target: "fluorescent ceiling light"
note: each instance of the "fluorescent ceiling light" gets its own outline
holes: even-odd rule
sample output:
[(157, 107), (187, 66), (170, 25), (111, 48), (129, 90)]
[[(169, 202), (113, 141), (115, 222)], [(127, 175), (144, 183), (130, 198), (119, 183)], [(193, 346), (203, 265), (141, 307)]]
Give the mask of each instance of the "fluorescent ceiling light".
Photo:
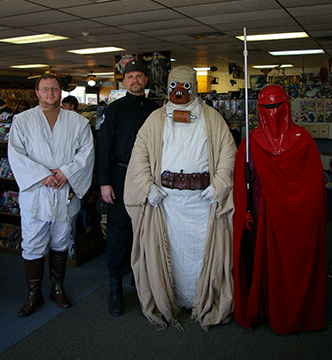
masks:
[(311, 49), (309, 50), (300, 50), (282, 51), (278, 51), (270, 52), (268, 53), (274, 56), (294, 55), (304, 55), (317, 54), (321, 54), (325, 52), (321, 49)]
[(126, 49), (114, 47), (102, 47), (100, 48), (91, 48), (72, 50), (68, 50), (68, 52), (84, 55), (89, 54), (103, 53), (120, 51), (124, 51)]
[(194, 68), (194, 70), (199, 71), (209, 71), (210, 69), (210, 67), (202, 67), (200, 68)]
[(110, 72), (96, 73), (94, 71), (93, 75), (98, 76), (110, 76), (114, 75), (114, 72)]
[(42, 64), (29, 64), (25, 65), (14, 65), (9, 67), (14, 68), (23, 69), (26, 68), (36, 68), (49, 67), (48, 65)]
[(45, 42), (61, 40), (68, 39), (68, 37), (59, 36), (50, 34), (42, 34), (40, 35), (34, 35), (30, 36), (18, 37), (4, 39), (0, 39), (1, 42), (5, 42), (15, 44), (28, 44), (41, 42)]
[(282, 65), (254, 65), (251, 67), (259, 69), (270, 68), (277, 68), (275, 67), (284, 68), (289, 68), (294, 66), (291, 64), (284, 64)]
[[(268, 34), (252, 35), (246, 36), (246, 40), (249, 41), (257, 41), (272, 40), (291, 39), (309, 37), (305, 32), (294, 32), (290, 33), (280, 33)], [(236, 36), (236, 38), (240, 39), (240, 40), (244, 41), (244, 36)]]
[(171, 58), (171, 62), (175, 62), (176, 60), (177, 59)]

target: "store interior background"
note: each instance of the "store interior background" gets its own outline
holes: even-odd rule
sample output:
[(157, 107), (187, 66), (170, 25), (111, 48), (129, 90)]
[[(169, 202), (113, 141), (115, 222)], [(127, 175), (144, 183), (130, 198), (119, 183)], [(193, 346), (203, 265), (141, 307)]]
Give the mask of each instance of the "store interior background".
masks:
[[(114, 75), (116, 60), (131, 55), (139, 58), (145, 54), (168, 53), (173, 61), (170, 67), (185, 65), (195, 68), (211, 68), (198, 73), (198, 91), (205, 96), (213, 94), (222, 94), (230, 99), (237, 93), (242, 93), (245, 86), (244, 73), (244, 42), (237, 36), (263, 34), (304, 32), (309, 36), (302, 38), (278, 40), (247, 41), (248, 82), (250, 91), (250, 76), (282, 77), (314, 74), (319, 80), (323, 70), (326, 74), (326, 82), (317, 84), (327, 90), (322, 93), (331, 106), (330, 114), (332, 118), (332, 75), (331, 70), (332, 48), (332, 4), (329, 0), (214, 0), (58, 0), (1, 0), (0, 6), (0, 95), (13, 109), (21, 97), (29, 95), (32, 106), (36, 77), (46, 72), (52, 72), (64, 79), (71, 78), (67, 89), (74, 89), (62, 95), (73, 94), (85, 105), (96, 104), (100, 100), (109, 100), (111, 91), (119, 89), (120, 74)], [(332, 152), (332, 121), (325, 124), (326, 115), (321, 123), (315, 122), (306, 128), (312, 133), (322, 157), (324, 169), (328, 171)], [(29, 36), (35, 37), (44, 33), (62, 36), (61, 40), (23, 44), (10, 43), (8, 39)], [(269, 53), (273, 51), (319, 49), (321, 54), (276, 56)], [(118, 49), (112, 52), (100, 52), (93, 54), (78, 54), (73, 51), (89, 48), (96, 50), (112, 46)], [(231, 119), (245, 137), (244, 115), (242, 111), (242, 117)], [(86, 85), (89, 76), (95, 76), (96, 86)], [(272, 65), (271, 69), (255, 69), (255, 65)], [(44, 67), (32, 67), (34, 63)], [(293, 67), (283, 68), (284, 64)], [(257, 125), (257, 119), (251, 125)]]
[[(78, 86), (72, 93), (83, 103), (96, 103), (100, 100), (109, 100), (110, 91), (118, 88), (117, 79), (110, 75), (115, 70), (114, 58), (128, 54), (137, 55), (168, 52), (173, 60), (171, 66), (185, 65), (196, 68), (217, 68), (199, 76), (199, 92), (233, 93), (244, 88), (243, 72), (239, 78), (229, 72), (230, 64), (244, 70), (244, 43), (236, 37), (244, 35), (244, 28), (248, 36), (260, 34), (305, 32), (308, 36), (304, 38), (264, 41), (248, 41), (248, 78), (253, 75), (284, 76), (306, 74), (318, 74), (323, 70), (331, 72), (332, 42), (332, 30), (331, 26), (332, 6), (330, 0), (260, 0), (253, 2), (249, 0), (73, 0), (20, 0), (14, 1), (2, 0), (0, 6), (0, 98), (7, 95), (8, 105), (14, 107), (19, 100), (15, 96), (20, 96), (22, 92), (13, 93), (14, 86), (24, 88), (23, 83), (29, 83), (32, 90), (35, 77), (47, 72), (52, 72), (64, 78), (71, 77), (70, 83)], [(21, 44), (10, 43), (5, 39), (29, 36), (34, 37), (45, 33), (60, 36), (62, 40)], [(320, 49), (321, 54), (289, 56), (272, 55), (271, 51)], [(89, 48), (97, 49), (113, 46), (118, 49), (112, 52), (100, 52), (93, 54), (78, 54), (73, 51)], [(273, 65), (271, 72), (253, 68), (254, 65)], [(89, 76), (95, 77), (96, 86), (87, 86)], [(45, 66), (33, 68), (32, 63)], [(78, 87), (84, 95), (77, 96)], [(281, 68), (290, 64), (292, 68)], [(15, 68), (24, 65), (28, 68)], [(332, 127), (328, 132), (332, 135)]]
[[(304, 74), (319, 75), (322, 69), (327, 69), (331, 80), (332, 38), (332, 0), (126, 0), (1, 0), (0, 5), (0, 98), (6, 97), (13, 107), (29, 91), (33, 96), (36, 77), (48, 71), (52, 72), (62, 77), (71, 76), (75, 88), (71, 93), (75, 95), (79, 89), (86, 106), (108, 98), (111, 90), (117, 90), (117, 77), (109, 74), (114, 72), (115, 57), (131, 54), (138, 55), (156, 52), (170, 52), (173, 66), (186, 65), (194, 68), (217, 67), (216, 71), (199, 72), (200, 92), (205, 93), (230, 94), (245, 88), (245, 80), (229, 73), (229, 64), (235, 64), (244, 71), (244, 43), (235, 37), (243, 35), (244, 27), (248, 35), (274, 33), (307, 32), (308, 38), (281, 40), (248, 42), (248, 78), (253, 75), (265, 75), (262, 70), (253, 68), (254, 65), (274, 65), (267, 76), (292, 76)], [(17, 252), (5, 253), (5, 248), (0, 246), (6, 288), (9, 295), (1, 298), (3, 322), (9, 325), (4, 326), (0, 352), (10, 346), (60, 313), (50, 305), (24, 324), (17, 320), (16, 314), (25, 290), (21, 264), (18, 256), (8, 257)], [(71, 295), (76, 302), (107, 281), (103, 263), (98, 256), (103, 251), (97, 247), (96, 234), (87, 233), (75, 239), (75, 260), (68, 272), (68, 286), (71, 290)], [(40, 35), (46, 33), (63, 36), (63, 40), (19, 45), (8, 43), (3, 39)], [(332, 124), (322, 124), (328, 126), (331, 137), (315, 139), (325, 170), (329, 170), (329, 162), (332, 156)], [(330, 277), (332, 272), (332, 189), (327, 189), (328, 218), (327, 229), (328, 263)], [(322, 50), (322, 54), (294, 56), (273, 56), (269, 52), (273, 51), (317, 49)], [(68, 51), (89, 48), (102, 48), (110, 46), (124, 49), (119, 51), (84, 55), (79, 55)], [(12, 68), (16, 65), (42, 64), (46, 66), (38, 68)], [(89, 280), (81, 279), (96, 265), (97, 270)], [(87, 80), (92, 74), (97, 80), (96, 86), (87, 86)], [(291, 64), (292, 68), (280, 68), (285, 64)], [(329, 320), (331, 324), (332, 314), (330, 309)], [(329, 278), (329, 289), (331, 289), (331, 278)], [(329, 305), (332, 297), (329, 292)], [(5, 180), (3, 186), (9, 183)]]
[[(37, 77), (46, 72), (52, 72), (64, 79), (70, 79), (67, 88), (71, 92), (63, 92), (63, 97), (69, 94), (75, 95), (85, 107), (101, 100), (109, 101), (111, 91), (119, 89), (119, 80), (123, 76), (116, 72), (116, 61), (129, 55), (139, 58), (147, 54), (169, 54), (170, 67), (185, 65), (195, 68), (207, 68), (211, 70), (198, 71), (198, 90), (204, 97), (218, 94), (228, 100), (242, 93), (242, 110), (243, 101), (245, 58), (248, 64), (248, 87), (251, 92), (251, 76), (259, 76), (264, 78), (298, 76), (313, 74), (320, 80), (323, 70), (326, 74), (326, 83), (317, 83), (317, 88), (323, 86), (325, 90), (321, 92), (331, 107), (330, 114), (332, 118), (332, 75), (331, 70), (332, 48), (332, 4), (330, 0), (214, 0), (59, 0), (1, 0), (0, 6), (0, 96), (14, 109), (20, 98), (28, 96), (32, 106), (34, 99), (34, 84)], [(332, 153), (332, 121), (325, 124), (326, 115), (321, 123), (304, 124), (314, 137), (322, 158), (324, 169), (329, 170)], [(304, 32), (309, 36), (302, 38), (277, 40), (247, 41), (248, 56), (244, 57), (245, 44), (237, 36), (296, 32)], [(42, 34), (50, 34), (63, 37), (57, 41), (45, 41), (22, 44), (10, 43), (8, 39), (30, 36), (35, 37)], [(321, 54), (276, 56), (269, 53), (274, 51), (319, 49)], [(241, 130), (242, 139), (245, 134), (245, 114), (243, 110), (241, 117), (228, 118)], [(116, 47), (115, 51), (98, 52), (93, 54), (77, 54), (76, 50), (88, 49), (104, 49), (111, 46)], [(92, 75), (96, 81), (96, 86), (88, 86), (87, 81)], [(252, 67), (259, 65), (272, 65), (271, 69), (259, 69)], [(251, 123), (251, 127), (257, 126), (257, 111), (256, 118)], [(97, 115), (88, 113), (87, 117)], [(39, 63), (39, 67), (31, 66)]]
[[(332, 6), (330, 0), (260, 0), (253, 2), (249, 0), (158, 0), (59, 0), (55, 2), (51, 0), (18, 0), (14, 2), (9, 0), (2, 0), (0, 7), (0, 81), (4, 81), (6, 75), (28, 77), (42, 74), (47, 70), (62, 76), (71, 75), (76, 81), (86, 83), (88, 75), (114, 72), (114, 55), (136, 54), (169, 51), (173, 59), (172, 66), (185, 65), (198, 68), (216, 66), (218, 71), (208, 74), (219, 80), (219, 84), (211, 87), (219, 92), (235, 91), (244, 87), (244, 82), (238, 80), (236, 85), (231, 85), (228, 73), (229, 64), (234, 63), (243, 67), (243, 42), (235, 37), (242, 35), (245, 27), (248, 35), (305, 31), (310, 36), (306, 38), (272, 41), (262, 41), (248, 42), (248, 74), (263, 74), (260, 70), (253, 69), (252, 65), (291, 64), (293, 68), (276, 71), (280, 74), (318, 73), (322, 67), (327, 68), (332, 55), (332, 30), (331, 26)], [(66, 37), (62, 40), (19, 45), (3, 42), (8, 38), (39, 35), (46, 33)], [(274, 56), (268, 53), (275, 50), (323, 49), (323, 54), (297, 56)], [(109, 47), (113, 46), (123, 49), (118, 51), (86, 55), (79, 55), (69, 51), (80, 49)], [(97, 84), (111, 85), (113, 80), (106, 75), (96, 75)], [(13, 65), (43, 64), (45, 68), (14, 69)], [(277, 72), (272, 70), (269, 76)]]

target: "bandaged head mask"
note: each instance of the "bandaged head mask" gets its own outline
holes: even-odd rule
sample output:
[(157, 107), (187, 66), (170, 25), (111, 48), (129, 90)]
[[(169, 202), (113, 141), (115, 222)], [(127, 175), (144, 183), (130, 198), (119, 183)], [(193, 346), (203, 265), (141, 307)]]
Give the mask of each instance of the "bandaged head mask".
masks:
[(281, 152), (288, 135), (292, 122), (291, 113), (291, 109), (288, 97), (286, 93), (282, 87), (275, 85), (271, 85), (264, 88), (261, 92), (258, 99), (258, 108), (259, 126), (264, 134), (266, 139), (274, 150), (276, 154)]
[(196, 95), (196, 71), (190, 67), (184, 66), (178, 66), (171, 70), (168, 79), (168, 97), (170, 101), (175, 104), (186, 104), (194, 100)]

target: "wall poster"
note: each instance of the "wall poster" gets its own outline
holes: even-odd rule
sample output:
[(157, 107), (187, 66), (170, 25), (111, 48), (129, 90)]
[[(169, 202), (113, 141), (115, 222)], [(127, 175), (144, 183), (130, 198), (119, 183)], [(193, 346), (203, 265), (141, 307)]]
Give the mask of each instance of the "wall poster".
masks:
[(135, 54), (127, 54), (125, 55), (116, 55), (114, 58), (115, 63), (114, 68), (114, 73), (117, 74), (122, 74), (125, 66), (129, 61), (137, 59)]
[(148, 72), (148, 82), (147, 86), (150, 90), (149, 97), (156, 98), (167, 98), (167, 81), (169, 72), (171, 69), (171, 54), (171, 51), (161, 52), (143, 53), (143, 61), (145, 65)]

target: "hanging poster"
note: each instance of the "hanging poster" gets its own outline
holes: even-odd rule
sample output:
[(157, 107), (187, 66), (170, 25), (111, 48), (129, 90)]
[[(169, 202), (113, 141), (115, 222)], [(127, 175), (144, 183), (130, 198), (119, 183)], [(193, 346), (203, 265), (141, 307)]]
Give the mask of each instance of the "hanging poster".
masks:
[(143, 53), (143, 61), (146, 67), (148, 74), (148, 82), (147, 86), (150, 90), (149, 97), (163, 98), (167, 98), (167, 81), (169, 72), (171, 69), (171, 54), (171, 51), (161, 52)]
[(136, 55), (134, 54), (127, 54), (125, 55), (118, 55), (114, 57), (115, 61), (115, 68), (114, 70), (115, 74), (122, 74), (125, 66), (129, 61), (136, 59)]
[(251, 75), (250, 78), (250, 86), (251, 90), (262, 90), (267, 84), (267, 76), (263, 75)]

